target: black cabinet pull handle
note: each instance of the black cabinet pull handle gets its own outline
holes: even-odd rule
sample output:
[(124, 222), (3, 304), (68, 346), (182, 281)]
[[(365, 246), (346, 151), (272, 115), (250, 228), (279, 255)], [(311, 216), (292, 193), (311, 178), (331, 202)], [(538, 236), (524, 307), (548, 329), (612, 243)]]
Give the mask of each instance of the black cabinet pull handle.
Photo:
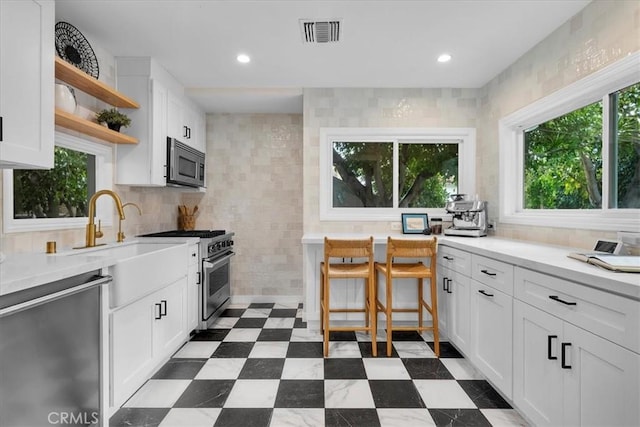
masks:
[(161, 305), (162, 304), (158, 303), (153, 304), (159, 309), (155, 312), (158, 314), (154, 316), (155, 320), (160, 320), (162, 317), (162, 310)]
[(558, 338), (557, 335), (549, 335), (548, 338), (548, 360), (557, 360), (557, 356), (553, 356), (552, 353), (552, 340)]
[(187, 139), (191, 139), (191, 128), (187, 127), (187, 135), (188, 133)]
[(443, 256), (443, 258), (449, 261), (452, 261), (454, 258), (447, 256)]
[(200, 280), (201, 274), (200, 272), (195, 273), (197, 274), (197, 280), (196, 284), (201, 284), (201, 278)]
[(571, 346), (571, 343), (562, 343), (561, 346), (561, 367), (564, 369), (571, 369), (572, 367), (571, 365), (567, 365), (566, 362), (566, 348)]
[(550, 297), (548, 298), (566, 305), (570, 305), (573, 306), (578, 304), (575, 302), (570, 302), (560, 299), (559, 296), (555, 296), (556, 295), (552, 296), (548, 296)]
[(451, 294), (452, 294), (451, 287), (452, 280), (451, 279), (447, 279), (447, 292)]
[(479, 290), (478, 292), (488, 297), (492, 297), (495, 295), (493, 294), (487, 293), (487, 292), (483, 290)]
[(4, 117), (0, 116), (0, 142), (4, 141), (3, 140), (3, 118)]
[(167, 314), (167, 301), (165, 300), (161, 300), (161, 311), (160, 315), (162, 316), (166, 316)]
[(448, 278), (444, 277), (442, 279), (442, 287), (443, 291), (447, 291), (446, 284), (447, 279)]
[(481, 272), (489, 276), (495, 276), (498, 274), (496, 273), (492, 273), (485, 269), (486, 270), (481, 270)]

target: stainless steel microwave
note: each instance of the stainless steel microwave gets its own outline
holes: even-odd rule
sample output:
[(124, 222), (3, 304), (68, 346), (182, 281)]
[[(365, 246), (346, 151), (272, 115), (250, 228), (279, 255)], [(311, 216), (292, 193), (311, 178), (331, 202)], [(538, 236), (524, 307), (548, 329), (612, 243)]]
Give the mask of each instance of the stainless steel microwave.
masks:
[(205, 187), (205, 154), (186, 145), (173, 138), (167, 137), (167, 185), (176, 186)]

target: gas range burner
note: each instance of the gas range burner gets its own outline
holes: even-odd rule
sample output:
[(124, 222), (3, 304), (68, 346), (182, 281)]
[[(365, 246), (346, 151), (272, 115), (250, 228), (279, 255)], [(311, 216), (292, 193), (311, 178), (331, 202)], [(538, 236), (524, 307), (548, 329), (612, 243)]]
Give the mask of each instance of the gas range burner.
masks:
[(225, 230), (172, 230), (168, 231), (161, 232), (142, 235), (139, 237), (191, 237), (208, 238), (212, 238), (226, 234)]

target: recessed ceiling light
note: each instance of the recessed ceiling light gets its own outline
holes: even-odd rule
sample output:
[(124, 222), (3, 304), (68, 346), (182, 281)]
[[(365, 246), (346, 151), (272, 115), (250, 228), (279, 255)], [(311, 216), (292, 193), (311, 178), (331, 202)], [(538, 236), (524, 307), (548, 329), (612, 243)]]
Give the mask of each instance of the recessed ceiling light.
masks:
[(446, 53), (442, 53), (438, 58), (437, 61), (441, 63), (449, 62), (452, 58), (450, 54)]
[(244, 64), (249, 63), (251, 60), (249, 56), (245, 54), (239, 54), (237, 57), (237, 61)]

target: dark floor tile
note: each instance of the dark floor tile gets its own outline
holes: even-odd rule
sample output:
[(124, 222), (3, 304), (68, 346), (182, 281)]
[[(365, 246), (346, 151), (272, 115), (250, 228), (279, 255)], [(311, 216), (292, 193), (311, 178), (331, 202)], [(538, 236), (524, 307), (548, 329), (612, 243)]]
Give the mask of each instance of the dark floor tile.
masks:
[(216, 427), (265, 427), (269, 426), (271, 419), (273, 410), (268, 408), (223, 408), (214, 425)]
[(356, 337), (355, 332), (347, 331), (332, 331), (334, 332), (330, 332), (329, 337), (330, 341), (356, 341)]
[(233, 328), (262, 328), (264, 325), (267, 319), (265, 318), (240, 318), (236, 323)]
[(285, 359), (275, 358), (248, 358), (245, 363), (239, 375), (239, 379), (279, 379), (282, 374)]
[(281, 380), (279, 386), (275, 403), (275, 408), (324, 408), (324, 380)]
[[(465, 357), (456, 350), (449, 342), (445, 341), (444, 342), (440, 341), (440, 358), (462, 358)], [(431, 349), (435, 351), (433, 342), (426, 343), (431, 347)]]
[(162, 366), (152, 378), (155, 379), (194, 379), (197, 374), (205, 363), (207, 359), (196, 359), (176, 358), (172, 358)]
[(220, 315), (220, 317), (232, 317), (241, 318), (245, 311), (245, 309), (225, 309)]
[(367, 379), (366, 373), (362, 359), (356, 358), (328, 358), (324, 360), (324, 379)]
[(411, 380), (368, 380), (376, 408), (426, 408), (416, 388)]
[(255, 309), (271, 309), (273, 308), (275, 304), (273, 303), (251, 303), (248, 308)]
[(455, 379), (438, 358), (406, 358), (402, 360), (409, 374), (412, 379)]
[(193, 380), (173, 406), (175, 408), (222, 408), (236, 380)]
[(481, 409), (510, 409), (511, 407), (493, 387), (486, 380), (459, 380), (459, 384), (469, 396), (476, 406)]
[[(372, 352), (372, 342), (359, 342), (358, 344), (360, 348), (361, 354), (363, 358), (368, 358), (373, 357)], [(377, 344), (377, 350), (378, 354), (377, 357), (387, 357), (386, 341), (379, 341), (375, 344)], [(390, 357), (399, 357), (397, 351), (392, 346), (392, 353)]]
[(153, 427), (158, 426), (170, 410), (170, 408), (121, 408), (109, 419), (109, 427), (123, 427), (138, 426)]
[(380, 422), (377, 413), (375, 409), (325, 409), (325, 427), (373, 427), (380, 426)]
[(291, 318), (295, 318), (297, 314), (297, 309), (272, 309), (269, 317)]
[(286, 358), (323, 358), (323, 342), (290, 342), (288, 348)]
[(248, 357), (254, 345), (254, 342), (222, 342), (215, 351), (211, 357), (212, 358), (244, 358)]
[(451, 427), (491, 427), (490, 423), (478, 409), (429, 409), (430, 414), (436, 425), (436, 426)]
[(207, 329), (197, 332), (191, 339), (191, 341), (222, 341), (226, 336), (229, 333), (230, 329)]
[(392, 341), (424, 341), (423, 337), (416, 331), (392, 331)]
[(294, 321), (294, 328), (307, 328), (307, 322), (303, 322), (302, 319), (303, 318), (296, 317)]
[(292, 331), (291, 329), (262, 329), (257, 341), (289, 341), (291, 337)]

